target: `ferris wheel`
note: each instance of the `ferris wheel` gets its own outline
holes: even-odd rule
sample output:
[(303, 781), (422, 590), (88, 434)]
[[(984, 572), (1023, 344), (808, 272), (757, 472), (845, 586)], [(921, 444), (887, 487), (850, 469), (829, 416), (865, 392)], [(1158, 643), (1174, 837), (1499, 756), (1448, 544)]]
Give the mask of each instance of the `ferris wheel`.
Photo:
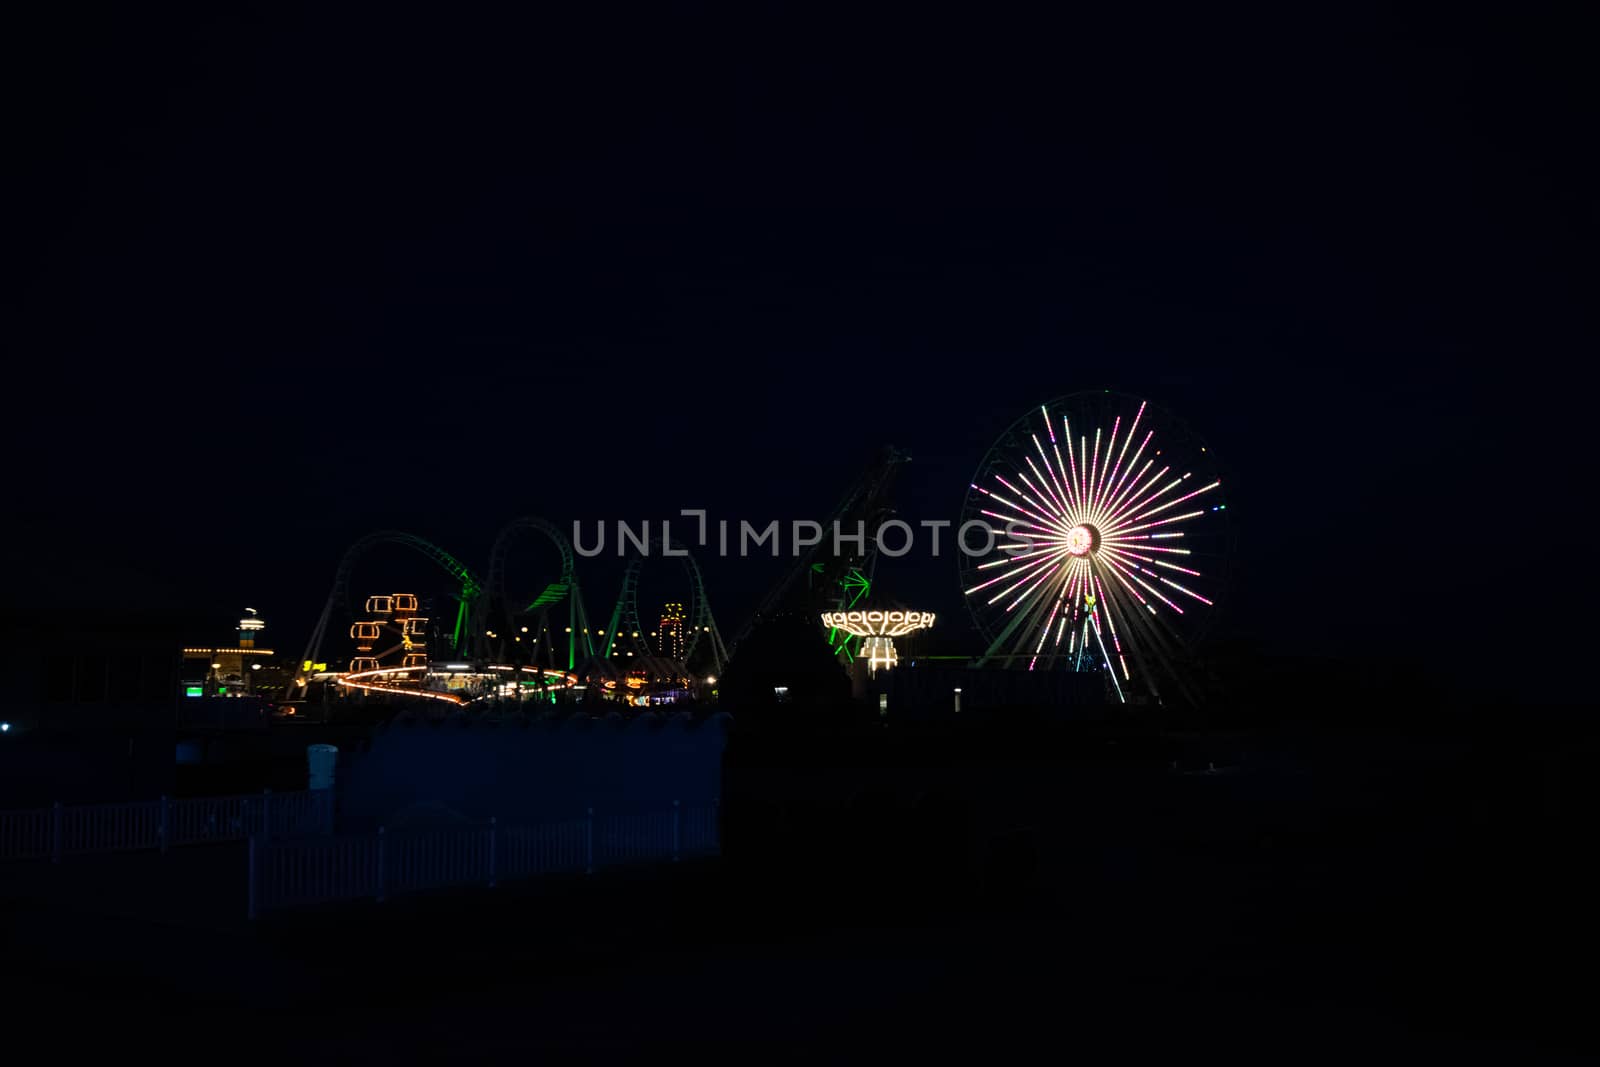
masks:
[[(1229, 541), (1221, 482), (1208, 449), (1180, 421), (1139, 398), (1105, 391), (1071, 394), (1041, 406), (1013, 423), (989, 450), (973, 476), (962, 508), (963, 529), (975, 524), (960, 553), (962, 588), (971, 616), (988, 645), (980, 662), (1029, 670), (1049, 669), (1100, 672), (1110, 697), (1125, 703), (1187, 692), (1185, 664), (1191, 648), (1213, 619), (1226, 569)], [(986, 545), (979, 543), (978, 527), (987, 525), (992, 537)]]

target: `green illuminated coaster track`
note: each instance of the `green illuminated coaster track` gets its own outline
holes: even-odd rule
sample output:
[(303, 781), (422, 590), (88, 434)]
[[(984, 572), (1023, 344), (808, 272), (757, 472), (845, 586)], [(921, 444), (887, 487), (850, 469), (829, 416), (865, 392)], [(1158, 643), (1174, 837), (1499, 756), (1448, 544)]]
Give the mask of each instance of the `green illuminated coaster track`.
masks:
[[(675, 540), (666, 544), (652, 534), (645, 551), (644, 556), (667, 556), (678, 559), (682, 566), (689, 593), (684, 620), (687, 629), (680, 654), (669, 658), (686, 667), (699, 649), (713, 677), (722, 671), (729, 655), (710, 608), (699, 566), (689, 552)], [(620, 591), (605, 632), (605, 645), (601, 656), (608, 664), (619, 649), (642, 659), (662, 656), (667, 650), (650, 641), (651, 629), (642, 624), (638, 600), (639, 577), (645, 557), (636, 554), (627, 562)]]
[[(574, 672), (595, 656), (570, 541), (558, 526), (542, 518), (524, 515), (503, 527), (492, 546), (486, 596), (480, 597), (471, 622), (471, 645), (477, 658), (533, 663), (543, 658), (556, 661), (546, 664)], [(558, 568), (550, 580), (514, 594), (508, 587), (508, 559), (515, 544), (531, 536), (547, 541), (556, 549)], [(564, 615), (564, 622), (559, 623), (560, 634), (554, 621)]]

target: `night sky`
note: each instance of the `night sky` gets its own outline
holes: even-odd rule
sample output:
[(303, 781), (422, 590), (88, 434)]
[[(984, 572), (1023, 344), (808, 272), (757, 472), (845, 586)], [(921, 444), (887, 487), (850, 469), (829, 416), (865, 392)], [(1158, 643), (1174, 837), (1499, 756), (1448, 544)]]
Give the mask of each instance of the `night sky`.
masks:
[[(752, 4), (531, 7), (521, 19), (442, 8), (54, 9), (6, 35), (8, 420), (14, 619), (40, 607), (176, 613), (222, 638), (247, 603), (269, 617), (277, 646), (299, 649), (346, 543), (379, 526), (414, 530), (481, 568), (497, 527), (520, 513), (561, 521), (660, 518), (697, 505), (727, 519), (822, 518), (879, 443), (911, 451), (896, 497), (907, 519), (952, 518), (986, 445), (1028, 408), (1075, 389), (1112, 387), (1147, 396), (1182, 416), (1220, 456), (1239, 542), (1225, 619), (1228, 634), (1268, 653), (1401, 660), (1528, 699), (1584, 698), (1587, 364), (1594, 350), (1596, 74), (1582, 33), (1519, 8), (1488, 21), (1448, 6), (1404, 15), (1337, 4), (1317, 13), (1159, 9), (1041, 18), (991, 9)], [(953, 557), (884, 566), (884, 593), (964, 625)], [(706, 561), (709, 595), (730, 636), (780, 569), (757, 561)], [(583, 570), (591, 615), (608, 612), (615, 565)]]

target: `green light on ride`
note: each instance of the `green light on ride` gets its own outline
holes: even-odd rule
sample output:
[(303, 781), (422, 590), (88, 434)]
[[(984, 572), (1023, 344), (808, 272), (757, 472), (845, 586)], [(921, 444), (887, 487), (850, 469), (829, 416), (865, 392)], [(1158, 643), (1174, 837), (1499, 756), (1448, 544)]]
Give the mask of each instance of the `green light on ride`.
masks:
[(185, 693), (185, 697), (202, 697), (204, 693), (202, 686), (186, 686)]

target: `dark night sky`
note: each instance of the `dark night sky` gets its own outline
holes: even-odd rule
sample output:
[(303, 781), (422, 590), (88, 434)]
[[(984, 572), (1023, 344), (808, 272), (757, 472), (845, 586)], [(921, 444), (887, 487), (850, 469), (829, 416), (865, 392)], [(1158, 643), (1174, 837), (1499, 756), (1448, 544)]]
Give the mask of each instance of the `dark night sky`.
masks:
[[(1585, 462), (1577, 446), (1594, 338), (1594, 69), (1576, 28), (1522, 9), (1489, 22), (1452, 7), (1401, 15), (1337, 4), (1318, 14), (1157, 10), (1054, 18), (963, 8), (739, 4), (531, 7), (520, 20), (457, 10), (62, 10), (8, 33), (9, 177), (5, 318), (12, 341), (10, 530), (28, 561), (9, 582), (18, 603), (92, 604), (107, 589), (224, 629), (246, 602), (263, 610), (285, 648), (301, 642), (344, 544), (376, 526), (411, 528), (478, 564), (505, 518), (656, 518), (696, 504), (726, 518), (821, 518), (874, 444), (892, 440), (915, 454), (898, 496), (908, 518), (952, 517), (983, 447), (1031, 405), (1078, 388), (1113, 386), (1148, 396), (1182, 415), (1224, 458), (1240, 542), (1227, 625), (1271, 652), (1411, 657), (1435, 672), (1464, 666), (1539, 696), (1587, 695), (1587, 680), (1562, 660), (1579, 647)], [(767, 565), (707, 564), (711, 596), (730, 632), (775, 573)], [(887, 569), (901, 599), (953, 613), (960, 602), (952, 559)], [(603, 614), (614, 588), (597, 567), (589, 609)]]

